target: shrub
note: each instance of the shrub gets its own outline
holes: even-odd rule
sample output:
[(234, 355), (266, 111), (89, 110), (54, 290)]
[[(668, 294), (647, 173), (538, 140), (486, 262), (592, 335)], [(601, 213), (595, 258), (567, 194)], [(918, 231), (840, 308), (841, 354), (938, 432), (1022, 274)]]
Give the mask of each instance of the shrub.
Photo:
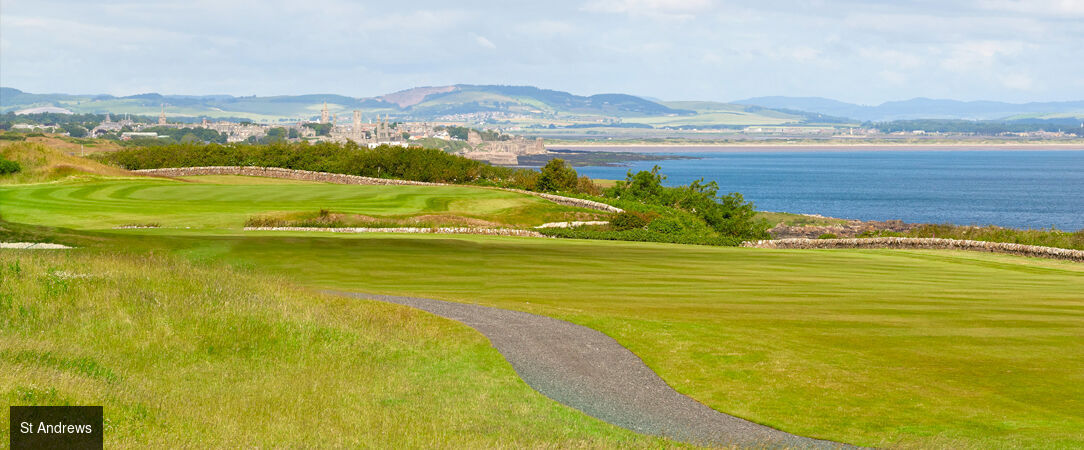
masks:
[(21, 168), (20, 164), (14, 161), (8, 160), (0, 156), (0, 175), (4, 175), (11, 174), (19, 172)]
[(626, 211), (621, 213), (616, 214), (610, 219), (610, 224), (613, 229), (618, 231), (625, 230), (644, 228), (649, 222), (646, 214)]
[(818, 239), (836, 239), (839, 237), (835, 234), (831, 233), (825, 233), (818, 236)]
[(607, 197), (669, 207), (693, 214), (715, 231), (724, 235), (748, 239), (762, 239), (768, 237), (767, 229), (769, 225), (765, 222), (756, 220), (756, 212), (752, 203), (745, 201), (741, 194), (736, 192), (720, 196), (717, 182), (705, 183), (703, 179), (693, 181), (688, 185), (676, 187), (666, 187), (661, 184), (667, 178), (659, 173), (660, 168), (656, 165), (651, 171), (627, 172), (627, 179), (604, 191)]
[(0, 135), (0, 140), (17, 141), (25, 141), (26, 137), (22, 135), (13, 133), (4, 133)]

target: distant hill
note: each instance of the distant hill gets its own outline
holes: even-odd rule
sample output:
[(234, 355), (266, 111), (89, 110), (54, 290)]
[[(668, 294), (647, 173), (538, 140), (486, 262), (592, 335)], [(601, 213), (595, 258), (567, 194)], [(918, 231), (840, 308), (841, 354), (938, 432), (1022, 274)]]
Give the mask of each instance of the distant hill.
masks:
[(259, 97), (237, 97), (226, 95), (186, 96), (151, 93), (119, 97), (108, 95), (34, 94), (7, 87), (0, 89), (0, 112), (27, 108), (48, 106), (68, 108), (76, 112), (155, 114), (165, 105), (167, 116), (246, 117), (256, 120), (291, 120), (317, 118), (325, 101), (333, 113), (346, 114), (359, 109), (367, 117), (386, 114), (399, 119), (431, 120), (450, 115), (498, 112), (536, 117), (595, 118), (613, 118), (666, 115), (694, 115), (695, 111), (674, 109), (653, 101), (625, 94), (604, 94), (585, 96), (527, 86), (496, 86), (457, 85), (452, 86), (416, 88), (372, 98), (356, 98), (329, 94)]
[(965, 101), (919, 98), (909, 100), (886, 102), (876, 106), (859, 105), (818, 97), (790, 97), (775, 96), (750, 98), (733, 102), (748, 105), (755, 105), (767, 108), (797, 110), (851, 118), (863, 121), (883, 121), (913, 119), (952, 119), (985, 120), (1006, 119), (1084, 117), (1084, 101), (1044, 102), (1035, 102), (1018, 104), (992, 101)]
[(370, 98), (357, 98), (332, 94), (288, 95), (284, 96), (172, 95), (149, 93), (127, 96), (52, 94), (35, 94), (8, 87), (0, 88), (0, 113), (43, 107), (62, 108), (78, 113), (106, 113), (157, 116), (165, 105), (166, 116), (179, 120), (195, 120), (199, 118), (242, 118), (262, 122), (286, 122), (318, 119), (324, 102), (341, 123), (352, 119), (352, 111), (359, 110), (366, 121), (385, 114), (395, 120), (448, 121), (534, 127), (590, 127), (594, 126), (617, 127), (714, 129), (766, 125), (818, 125), (919, 118), (930, 119), (1060, 119), (1084, 115), (1084, 101), (1016, 104), (996, 102), (962, 102), (950, 100), (917, 99), (866, 106), (813, 97), (758, 97), (731, 103), (703, 101), (662, 101), (618, 93), (583, 96), (560, 91), (527, 86), (461, 85), (419, 87)]
[(803, 123), (816, 114), (781, 112), (759, 107), (707, 102), (660, 102), (636, 96), (616, 93), (585, 96), (528, 86), (468, 85), (451, 85), (413, 88), (372, 98), (358, 98), (329, 94), (256, 97), (238, 97), (227, 95), (167, 95), (148, 93), (121, 97), (109, 95), (34, 94), (11, 88), (0, 88), (0, 113), (38, 107), (66, 108), (77, 113), (125, 113), (156, 117), (164, 105), (167, 116), (174, 118), (242, 118), (263, 122), (284, 122), (319, 118), (324, 101), (341, 122), (350, 120), (353, 110), (360, 110), (366, 120), (386, 115), (399, 120), (442, 120), (497, 123), (524, 126), (549, 125), (587, 127), (594, 125), (606, 126), (669, 127), (704, 127), (791, 124)]

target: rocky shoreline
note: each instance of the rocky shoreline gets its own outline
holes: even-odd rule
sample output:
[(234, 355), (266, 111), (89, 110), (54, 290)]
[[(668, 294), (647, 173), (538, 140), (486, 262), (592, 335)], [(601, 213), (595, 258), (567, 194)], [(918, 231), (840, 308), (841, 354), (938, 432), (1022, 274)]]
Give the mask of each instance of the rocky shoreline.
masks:
[(824, 235), (830, 235), (840, 238), (853, 238), (865, 233), (888, 232), (905, 233), (924, 224), (908, 223), (899, 220), (877, 221), (869, 221), (838, 219), (815, 215), (808, 215), (813, 218), (832, 220), (845, 220), (844, 223), (829, 225), (802, 225), (792, 226), (781, 223), (767, 230), (774, 239), (804, 238), (816, 239)]

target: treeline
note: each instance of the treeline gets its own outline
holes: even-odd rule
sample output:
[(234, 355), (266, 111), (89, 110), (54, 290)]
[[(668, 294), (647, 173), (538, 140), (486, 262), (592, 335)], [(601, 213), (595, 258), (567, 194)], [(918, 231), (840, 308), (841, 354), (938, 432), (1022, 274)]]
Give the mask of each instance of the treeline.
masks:
[(372, 149), (349, 142), (345, 144), (296, 142), (273, 142), (265, 145), (183, 143), (133, 148), (97, 155), (100, 160), (118, 165), (129, 170), (176, 167), (215, 166), (246, 166), (275, 167), (384, 178), (431, 182), (491, 184), (530, 190), (535, 190), (539, 173), (535, 171), (498, 167), (446, 153), (435, 149), (409, 148), (383, 146)]
[(1084, 119), (1066, 118), (1068, 119), (1025, 119), (1010, 121), (976, 121), (952, 119), (943, 119), (899, 120), (887, 122), (868, 122), (863, 126), (876, 129), (886, 133), (922, 131), (930, 132), (994, 135), (1008, 133), (1041, 132), (1062, 132), (1079, 136), (1084, 136), (1084, 130), (1081, 126)]
[(480, 130), (467, 127), (457, 126), (437, 126), (434, 130), (439, 131), (444, 130), (448, 132), (450, 137), (461, 140), (467, 140), (471, 129), (479, 134), (483, 141), (502, 141), (511, 140), (510, 136), (502, 134), (493, 130)]
[(220, 133), (212, 129), (204, 128), (180, 128), (158, 126), (141, 129), (144, 132), (154, 132), (161, 136), (168, 136), (168, 138), (176, 142), (189, 142), (226, 143), (228, 136)]
[(69, 114), (47, 113), (16, 115), (11, 111), (0, 116), (0, 130), (12, 130), (16, 124), (27, 124), (47, 126), (52, 126), (67, 133), (73, 137), (85, 137), (91, 129), (100, 124), (104, 119), (105, 115), (93, 114)]

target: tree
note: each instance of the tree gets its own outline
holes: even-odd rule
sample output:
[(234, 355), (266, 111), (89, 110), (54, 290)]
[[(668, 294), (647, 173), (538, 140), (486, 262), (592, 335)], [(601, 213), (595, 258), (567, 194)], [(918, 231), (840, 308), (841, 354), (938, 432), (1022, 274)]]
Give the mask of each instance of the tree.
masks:
[(82, 126), (75, 124), (66, 124), (61, 127), (72, 137), (84, 137), (88, 134), (88, 130)]
[(266, 135), (266, 141), (268, 142), (285, 140), (287, 135), (287, 130), (282, 127), (278, 127), (269, 129)]
[(666, 177), (658, 172), (662, 169), (656, 165), (649, 171), (640, 171), (634, 174), (631, 171), (627, 172), (627, 179), (614, 188), (615, 197), (632, 200), (637, 200), (644, 203), (657, 203), (661, 201), (661, 197), (664, 191), (662, 184)]
[(578, 175), (576, 171), (562, 159), (558, 158), (553, 158), (541, 170), (537, 185), (535, 190), (542, 191), (553, 191), (572, 190), (576, 187), (578, 180)]

